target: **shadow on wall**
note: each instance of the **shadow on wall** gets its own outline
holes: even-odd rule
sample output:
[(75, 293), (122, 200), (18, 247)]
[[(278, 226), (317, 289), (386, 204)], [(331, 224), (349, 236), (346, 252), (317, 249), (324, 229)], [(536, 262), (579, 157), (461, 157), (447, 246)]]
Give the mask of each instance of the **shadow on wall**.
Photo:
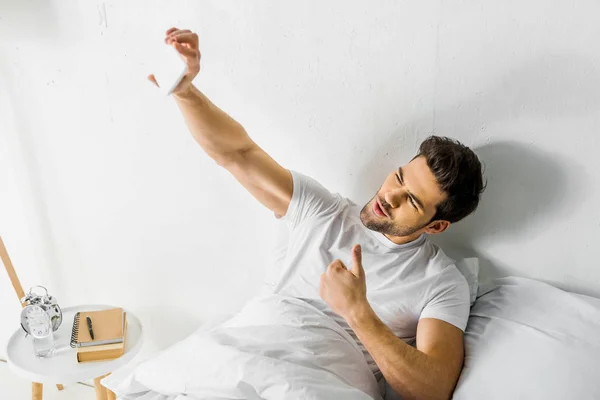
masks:
[[(373, 135), (364, 135), (364, 144), (371, 143), (374, 138), (383, 142), (370, 161), (363, 166), (357, 176), (357, 187), (353, 188), (355, 193), (362, 193), (368, 186), (370, 194), (375, 189), (374, 182), (380, 184), (389, 172), (398, 167), (399, 160), (410, 160), (416, 153), (420, 142), (431, 134), (461, 138), (479, 138), (480, 143), (486, 139), (486, 126), (503, 123), (510, 127), (510, 122), (523, 118), (556, 118), (581, 115), (594, 111), (600, 103), (600, 67), (576, 54), (547, 54), (534, 59), (499, 76), (488, 86), (473, 89), (469, 97), (462, 99), (458, 98), (450, 105), (432, 110), (409, 120), (402, 120), (392, 101), (387, 111), (397, 118), (386, 126), (376, 126)], [(438, 103), (449, 97), (445, 92), (453, 91), (447, 76), (444, 82), (433, 96), (439, 97)], [(529, 138), (543, 138), (543, 133), (534, 127), (532, 131), (528, 126), (528, 131), (521, 134)], [(382, 82), (377, 82), (377, 73), (373, 71), (375, 79), (373, 86), (383, 86)], [(398, 100), (402, 99), (404, 93), (397, 93)], [(365, 110), (366, 115), (375, 110)], [(469, 76), (468, 69), (462, 76)]]
[(547, 215), (556, 215), (563, 207), (564, 193), (570, 189), (567, 177), (555, 155), (547, 154), (531, 146), (527, 146), (514, 142), (501, 142), (488, 144), (474, 149), (480, 159), (484, 163), (487, 186), (477, 211), (471, 216), (453, 226), (453, 233), (472, 244), (490, 237), (498, 240), (517, 239), (533, 234), (539, 229), (539, 225)]
[(564, 165), (556, 155), (546, 153), (538, 149), (515, 142), (500, 142), (483, 145), (474, 149), (480, 159), (485, 165), (485, 176), (488, 183), (477, 211), (459, 223), (452, 225), (448, 232), (433, 239), (454, 258), (469, 256), (476, 256), (480, 258), (483, 277), (503, 275), (489, 261), (475, 250), (484, 248), (486, 243), (497, 241), (514, 243), (533, 236), (539, 231), (548, 227), (547, 220), (557, 219), (565, 212), (567, 203), (572, 196), (576, 196), (579, 190), (575, 182), (567, 177)]
[[(486, 167), (485, 174), (489, 184), (476, 213), (455, 225), (447, 233), (431, 238), (453, 257), (478, 256), (481, 262), (482, 275), (497, 276), (506, 274), (508, 266), (494, 266), (481, 254), (477, 254), (476, 248), (483, 252), (483, 244), (492, 240), (514, 242), (520, 239), (533, 236), (542, 229), (550, 229), (550, 223), (568, 212), (567, 204), (581, 193), (581, 184), (585, 178), (573, 159), (566, 160), (558, 154), (550, 154), (536, 147), (533, 143), (543, 141), (543, 126), (531, 127), (531, 120), (544, 118), (546, 127), (549, 118), (582, 115), (590, 112), (591, 105), (600, 104), (600, 68), (579, 56), (573, 55), (545, 55), (499, 76), (492, 85), (472, 92), (472, 96), (429, 114), (396, 124), (401, 128), (384, 137), (382, 145), (369, 163), (365, 164), (358, 175), (356, 192), (361, 192), (371, 181), (380, 181), (403, 160), (409, 160), (417, 151), (419, 143), (433, 131), (437, 135), (465, 138), (477, 138), (477, 142), (486, 144), (474, 149)], [(502, 123), (507, 126), (520, 119), (526, 119), (530, 122), (520, 136), (532, 140), (532, 144), (526, 142), (506, 141), (494, 142), (492, 135), (485, 132), (485, 126)]]

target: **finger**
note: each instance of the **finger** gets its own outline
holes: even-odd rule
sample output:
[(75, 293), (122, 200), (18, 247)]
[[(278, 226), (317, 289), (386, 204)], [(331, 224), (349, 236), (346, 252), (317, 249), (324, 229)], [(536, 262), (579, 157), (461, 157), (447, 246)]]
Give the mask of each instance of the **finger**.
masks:
[(194, 59), (198, 57), (198, 51), (194, 49), (185, 46), (179, 43), (174, 43), (173, 46), (178, 52), (180, 54), (184, 57)]
[(168, 42), (172, 42), (174, 41), (180, 43), (186, 43), (191, 45), (192, 47), (197, 48), (198, 46), (198, 35), (192, 32), (176, 32), (168, 37)]
[(178, 33), (185, 32), (192, 32), (188, 29), (179, 29), (174, 27), (174, 28), (169, 29), (166, 33), (167, 36), (171, 36)]
[(171, 39), (172, 35), (180, 31), (178, 28), (172, 27), (174, 28), (169, 29), (165, 34), (165, 40), (164, 38), (165, 43), (169, 43)]
[(179, 36), (183, 34), (192, 34), (193, 32), (187, 29), (183, 30), (178, 30), (180, 29), (173, 31), (168, 35), (165, 37), (170, 38), (175, 38), (173, 37)]
[(175, 37), (179, 35), (182, 33), (193, 33), (189, 30), (182, 30), (177, 29), (170, 31), (171, 32), (169, 34), (165, 36), (164, 42), (167, 44), (171, 44), (177, 41)]
[(353, 246), (352, 251), (352, 267), (351, 271), (354, 275), (358, 277), (362, 277), (364, 274), (364, 270), (362, 266), (362, 255), (361, 246), (358, 244)]
[(170, 29), (166, 31), (165, 35), (168, 36), (172, 33), (178, 30), (178, 28), (174, 27), (170, 28)]
[(152, 82), (156, 87), (160, 87), (154, 75), (149, 75), (148, 78), (148, 80)]
[(193, 33), (192, 31), (185, 29), (187, 30), (177, 30), (173, 31), (169, 34), (166, 36), (165, 40), (169, 40), (173, 39), (178, 36), (182, 34), (186, 34)]
[(187, 33), (179, 34), (178, 33), (168, 37), (166, 40), (166, 43), (169, 44), (179, 43), (191, 48), (198, 49), (199, 45), (197, 35), (191, 32)]
[(336, 262), (334, 260), (328, 267), (326, 272), (330, 274), (334, 274), (336, 272), (340, 269), (340, 265)]

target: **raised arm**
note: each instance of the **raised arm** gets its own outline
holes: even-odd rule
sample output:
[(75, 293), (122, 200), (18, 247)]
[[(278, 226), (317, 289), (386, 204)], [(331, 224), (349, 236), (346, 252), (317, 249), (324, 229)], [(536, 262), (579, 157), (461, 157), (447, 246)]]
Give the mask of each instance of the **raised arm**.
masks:
[[(293, 193), (293, 183), (291, 173), (280, 165), (254, 142), (240, 124), (215, 105), (193, 85), (192, 81), (200, 70), (200, 54), (197, 35), (191, 31), (172, 28), (166, 32), (165, 43), (174, 47), (187, 65), (187, 73), (173, 93), (176, 102), (194, 139), (217, 164), (225, 168), (262, 204), (279, 216), (285, 215)], [(156, 83), (154, 76), (149, 79)]]

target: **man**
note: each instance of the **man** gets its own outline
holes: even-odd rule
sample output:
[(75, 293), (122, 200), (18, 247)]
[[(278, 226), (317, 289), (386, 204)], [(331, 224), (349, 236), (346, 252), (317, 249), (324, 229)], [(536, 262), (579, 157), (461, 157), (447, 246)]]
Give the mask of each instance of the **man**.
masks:
[[(303, 299), (330, 316), (356, 339), (376, 376), (382, 374), (393, 389), (404, 398), (450, 398), (460, 373), (463, 360), (463, 334), (469, 313), (469, 291), (466, 281), (446, 255), (427, 240), (425, 234), (440, 233), (475, 210), (484, 187), (480, 162), (472, 150), (448, 138), (430, 137), (421, 144), (418, 155), (408, 164), (389, 174), (376, 194), (362, 209), (347, 199), (331, 193), (314, 180), (283, 168), (251, 140), (242, 126), (209, 101), (191, 82), (200, 70), (200, 55), (197, 35), (190, 31), (173, 28), (166, 32), (165, 42), (175, 48), (187, 63), (187, 74), (174, 93), (174, 97), (194, 138), (209, 156), (226, 169), (260, 202), (289, 224), (291, 235), (281, 279), (274, 288), (274, 292)], [(349, 269), (339, 260), (351, 256), (352, 264)]]

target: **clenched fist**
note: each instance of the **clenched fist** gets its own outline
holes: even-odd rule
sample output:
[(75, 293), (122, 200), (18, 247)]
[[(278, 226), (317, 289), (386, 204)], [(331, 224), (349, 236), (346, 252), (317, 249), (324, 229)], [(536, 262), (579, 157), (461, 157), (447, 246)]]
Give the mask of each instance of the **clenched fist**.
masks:
[(333, 311), (342, 317), (347, 320), (358, 310), (364, 308), (368, 303), (366, 295), (366, 281), (365, 274), (362, 264), (362, 257), (360, 244), (352, 247), (352, 266), (349, 271), (340, 260), (336, 260), (329, 265), (325, 273), (321, 274), (319, 293), (321, 297)]
[[(200, 70), (200, 61), (201, 55), (199, 49), (198, 35), (188, 30), (183, 30), (173, 27), (166, 32), (165, 43), (175, 48), (186, 65), (186, 72), (184, 77), (173, 91), (173, 94), (184, 92), (189, 89), (193, 80)], [(154, 76), (150, 75), (148, 79), (158, 86), (158, 84)]]

